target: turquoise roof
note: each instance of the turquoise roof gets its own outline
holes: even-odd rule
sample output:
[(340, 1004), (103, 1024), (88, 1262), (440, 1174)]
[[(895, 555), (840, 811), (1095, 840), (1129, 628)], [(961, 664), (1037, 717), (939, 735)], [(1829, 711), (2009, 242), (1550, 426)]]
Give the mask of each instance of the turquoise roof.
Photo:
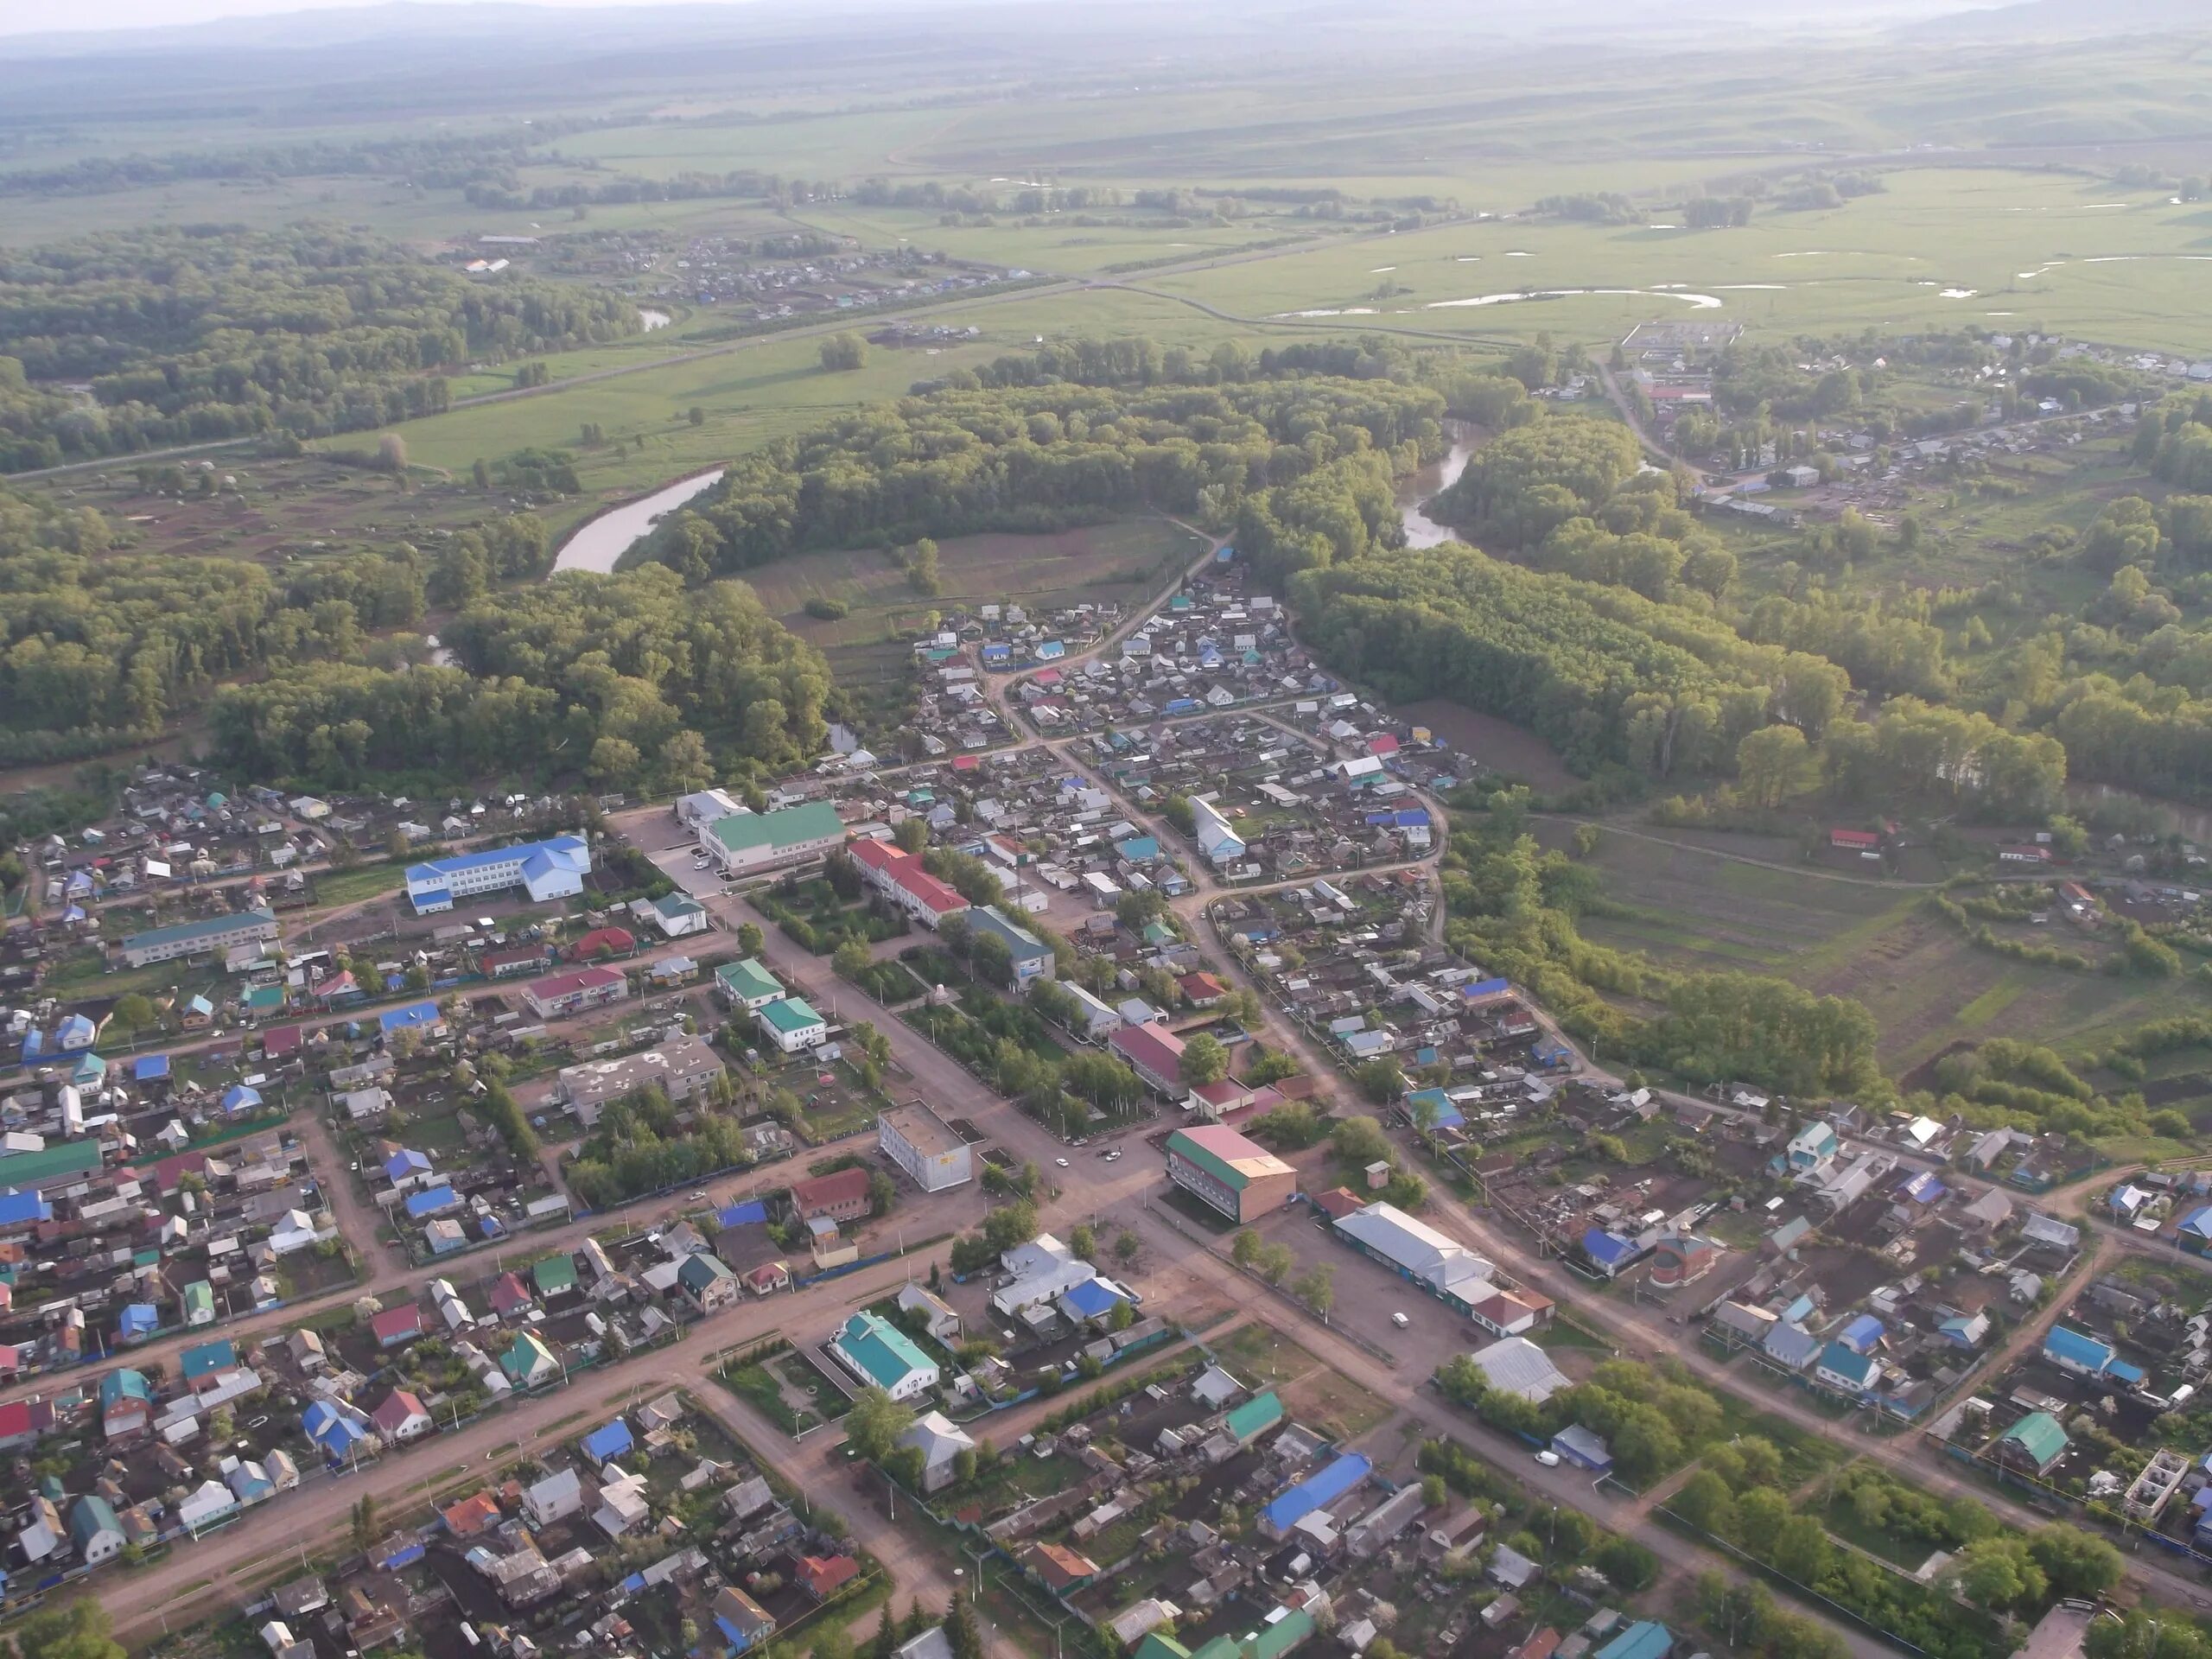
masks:
[(877, 1315), (864, 1311), (852, 1315), (838, 1336), (840, 1350), (879, 1386), (893, 1389), (912, 1374), (935, 1370), (934, 1365), (904, 1332)]

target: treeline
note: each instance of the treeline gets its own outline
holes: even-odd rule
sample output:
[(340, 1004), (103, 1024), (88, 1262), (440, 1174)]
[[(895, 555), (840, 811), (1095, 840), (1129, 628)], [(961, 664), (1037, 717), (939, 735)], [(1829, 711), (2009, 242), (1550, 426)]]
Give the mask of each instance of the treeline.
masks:
[(612, 576), (570, 574), (544, 587), (488, 596), (467, 607), (445, 634), (461, 665), (381, 670), (354, 664), (308, 664), (219, 691), (210, 707), (215, 751), (224, 765), (246, 778), (295, 778), (342, 789), (397, 778), (466, 778), (512, 772), (524, 758), (549, 772), (580, 772), (600, 788), (678, 790), (699, 787), (731, 770), (785, 771), (807, 758), (821, 746), (831, 677), (819, 654), (781, 627), (746, 587), (722, 583), (687, 594), (673, 573), (650, 569)]
[(294, 664), (358, 658), (371, 633), (411, 627), (423, 619), (427, 597), (478, 592), (490, 581), (537, 576), (550, 561), (543, 523), (522, 515), (458, 532), (433, 559), (410, 547), (300, 564), (278, 576), (257, 563), (213, 557), (183, 559), (114, 550), (114, 530), (92, 509), (59, 510), (48, 500), (0, 493), (0, 756), (25, 760), (90, 753), (149, 737), (223, 680)]
[[(1848, 696), (1848, 678), (1834, 665), (1803, 654), (1748, 643), (1716, 620), (1574, 578), (1529, 571), (1465, 549), (1397, 550), (1304, 572), (1291, 589), (1305, 638), (1334, 667), (1370, 681), (1394, 702), (1442, 696), (1526, 726), (1548, 739), (1580, 771), (1628, 761), (1633, 748), (1661, 772), (1724, 765), (1743, 739), (1776, 717), (1801, 719), (1816, 737)], [(1669, 728), (1663, 759), (1652, 733), (1630, 736), (1656, 724)]]
[(484, 167), (522, 159), (527, 151), (567, 135), (602, 127), (635, 125), (627, 119), (557, 117), (536, 119), (528, 134), (480, 135), (304, 140), (239, 147), (83, 158), (61, 167), (0, 171), (0, 196), (99, 194), (199, 180), (264, 180), (290, 177), (383, 175), (405, 177), (428, 188), (451, 187)]
[(899, 544), (926, 537), (1060, 527), (1141, 507), (1199, 514), (1230, 523), (1248, 494), (1305, 478), (1342, 457), (1375, 448), (1393, 451), (1401, 471), (1441, 452), (1443, 397), (1430, 387), (1317, 376), (1211, 385), (1093, 386), (1062, 383), (941, 391), (866, 409), (738, 460), (715, 489), (657, 532), (655, 555), (696, 582), (816, 548)]
[(473, 179), (462, 187), (464, 197), (472, 206), (504, 210), (565, 208), (585, 206), (734, 198), (749, 200), (773, 194), (772, 176), (750, 168), (720, 174), (684, 169), (662, 180), (623, 175), (590, 181), (524, 188), (518, 175), (511, 169)]
[[(0, 257), (0, 469), (20, 470), (162, 445), (283, 432), (305, 439), (442, 410), (450, 399), (442, 368), (611, 340), (639, 327), (632, 302), (603, 289), (512, 278), (480, 284), (381, 240), (326, 226), (302, 226), (268, 233), (213, 226), (123, 231)], [(56, 381), (89, 384), (89, 402), (40, 390)]]

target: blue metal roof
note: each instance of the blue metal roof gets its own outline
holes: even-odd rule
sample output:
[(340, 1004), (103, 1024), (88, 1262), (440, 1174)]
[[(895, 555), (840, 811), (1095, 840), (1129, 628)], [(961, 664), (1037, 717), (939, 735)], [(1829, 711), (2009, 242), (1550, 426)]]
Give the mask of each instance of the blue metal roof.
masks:
[(1636, 1246), (1632, 1241), (1598, 1228), (1591, 1228), (1583, 1236), (1581, 1246), (1592, 1261), (1603, 1266), (1617, 1265), (1631, 1258), (1636, 1253)]
[(1503, 977), (1491, 977), (1462, 985), (1460, 994), (1463, 999), (1469, 1001), (1490, 999), (1509, 994), (1511, 988), (1510, 981)]
[(764, 1201), (752, 1200), (730, 1205), (717, 1211), (716, 1219), (718, 1227), (726, 1230), (745, 1225), (764, 1224), (767, 1219), (767, 1207)]
[(1864, 1388), (1870, 1383), (1876, 1371), (1875, 1362), (1869, 1357), (1854, 1352), (1839, 1342), (1832, 1342), (1822, 1351), (1818, 1362), (1818, 1368), (1847, 1380), (1854, 1386)]
[(418, 1219), (460, 1206), (461, 1200), (449, 1185), (443, 1185), (410, 1194), (404, 1202), (409, 1217)]
[(51, 1205), (35, 1187), (0, 1192), (0, 1226), (13, 1225), (50, 1220), (52, 1216)]
[(442, 1018), (435, 1003), (425, 1001), (385, 1011), (378, 1015), (378, 1027), (385, 1033), (404, 1029), (414, 1029), (440, 1023)]
[(1101, 1281), (1094, 1279), (1073, 1287), (1065, 1294), (1065, 1299), (1078, 1315), (1086, 1319), (1096, 1318), (1109, 1313), (1114, 1306), (1126, 1300)]
[(1593, 1659), (1665, 1659), (1674, 1645), (1674, 1636), (1668, 1627), (1652, 1621), (1638, 1621), (1622, 1630), (1596, 1652)]
[(1344, 1495), (1366, 1478), (1373, 1468), (1369, 1459), (1359, 1453), (1344, 1453), (1320, 1471), (1289, 1488), (1272, 1500), (1264, 1511), (1265, 1520), (1278, 1531), (1285, 1530), (1305, 1516)]
[(418, 1151), (403, 1147), (386, 1160), (383, 1167), (387, 1179), (395, 1181), (411, 1174), (427, 1173), (432, 1166), (428, 1157)]
[(188, 1381), (235, 1365), (235, 1346), (231, 1341), (225, 1339), (207, 1343), (184, 1351), (180, 1357), (181, 1375)]
[(2145, 1379), (2145, 1373), (2142, 1367), (2115, 1358), (2107, 1363), (2104, 1375), (2115, 1381), (2133, 1386), (2140, 1385)]
[(581, 836), (565, 836), (543, 841), (461, 854), (412, 866), (405, 873), (410, 884), (456, 874), (468, 870), (519, 861), (527, 864), (533, 856), (547, 855), (547, 868), (556, 863), (575, 868), (588, 868), (588, 849)]
[(582, 1440), (582, 1450), (596, 1462), (603, 1463), (613, 1458), (631, 1452), (635, 1443), (626, 1422), (619, 1416), (594, 1431)]
[(1885, 1328), (1881, 1321), (1871, 1314), (1863, 1314), (1850, 1321), (1840, 1333), (1838, 1339), (1846, 1346), (1860, 1354), (1867, 1353), (1884, 1338)]
[(133, 1077), (136, 1081), (143, 1082), (165, 1078), (170, 1075), (170, 1057), (165, 1054), (138, 1057), (133, 1063)]
[(2092, 1371), (2102, 1371), (2113, 1363), (2113, 1351), (2107, 1344), (2065, 1326), (2054, 1326), (2046, 1337), (2043, 1351), (2046, 1357), (2061, 1363)]

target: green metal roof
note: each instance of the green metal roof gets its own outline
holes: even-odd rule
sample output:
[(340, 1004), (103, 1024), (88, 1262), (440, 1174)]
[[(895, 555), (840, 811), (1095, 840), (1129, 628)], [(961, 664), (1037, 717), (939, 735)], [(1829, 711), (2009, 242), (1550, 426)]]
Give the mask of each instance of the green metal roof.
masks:
[(1225, 1427), (1240, 1442), (1248, 1440), (1283, 1419), (1283, 1409), (1277, 1395), (1272, 1390), (1258, 1395), (1231, 1411), (1225, 1417)]
[(273, 924), (276, 918), (273, 912), (258, 908), (149, 930), (124, 938), (121, 947), (127, 950), (221, 935), (251, 924)]
[(2002, 1441), (2020, 1446), (2040, 1466), (2053, 1460), (2066, 1450), (2069, 1440), (2060, 1423), (2049, 1412), (2037, 1411), (2023, 1418), (2002, 1436)]
[(863, 1311), (850, 1317), (838, 1336), (839, 1348), (878, 1385), (890, 1389), (915, 1372), (933, 1370), (933, 1364), (903, 1332), (875, 1314)]
[(737, 962), (724, 964), (716, 970), (716, 979), (735, 1000), (747, 1001), (757, 996), (783, 997), (783, 988), (774, 976), (755, 958), (747, 958)]
[(58, 1142), (35, 1152), (16, 1154), (0, 1159), (0, 1188), (22, 1188), (99, 1168), (102, 1160), (100, 1142), (87, 1138)]
[(709, 836), (726, 850), (734, 853), (766, 847), (777, 849), (840, 834), (843, 826), (832, 803), (817, 802), (763, 814), (734, 814), (715, 821), (707, 827)]
[(531, 1271), (534, 1283), (541, 1295), (546, 1295), (574, 1288), (578, 1281), (573, 1257), (564, 1251), (542, 1259), (533, 1265)]
[(803, 998), (789, 997), (768, 1005), (760, 1012), (761, 1017), (779, 1033), (791, 1033), (823, 1022), (822, 1018)]

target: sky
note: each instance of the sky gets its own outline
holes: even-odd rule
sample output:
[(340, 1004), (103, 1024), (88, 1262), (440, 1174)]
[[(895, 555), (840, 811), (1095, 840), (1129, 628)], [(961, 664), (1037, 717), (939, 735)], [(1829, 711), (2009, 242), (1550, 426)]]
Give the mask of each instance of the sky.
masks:
[[(204, 22), (223, 18), (360, 9), (363, 0), (0, 0), (0, 35), (130, 29)], [(574, 10), (691, 3), (727, 5), (744, 0), (527, 0), (531, 3)], [(1879, 0), (1858, 10), (1884, 12), (1944, 10), (1996, 3), (2000, 0)], [(1777, 21), (1785, 22), (1829, 12), (1828, 0), (1770, 0), (1766, 10)], [(425, 10), (486, 3), (491, 0), (430, 0)], [(1481, 0), (1456, 0), (1462, 9), (1480, 10)], [(1084, 3), (1086, 0), (1037, 0), (1040, 4)], [(807, 0), (762, 0), (777, 5), (805, 4)], [(890, 0), (893, 4), (910, 3), (910, 0)]]

